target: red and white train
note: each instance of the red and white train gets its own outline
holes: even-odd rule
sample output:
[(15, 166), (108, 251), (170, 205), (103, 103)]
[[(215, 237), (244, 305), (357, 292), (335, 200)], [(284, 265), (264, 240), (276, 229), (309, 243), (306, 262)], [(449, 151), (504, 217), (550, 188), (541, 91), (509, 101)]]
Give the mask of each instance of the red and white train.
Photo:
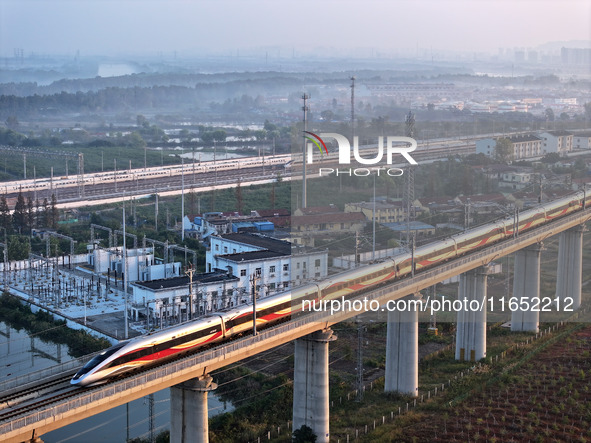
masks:
[[(120, 343), (106, 350), (91, 360), (75, 374), (70, 384), (84, 386), (103, 383), (115, 377), (166, 361), (172, 358), (238, 337), (252, 332), (253, 309), (251, 303), (220, 311), (175, 327)], [(303, 300), (320, 301), (350, 296), (405, 277), (412, 273), (413, 259), (410, 253), (403, 253), (388, 258), (384, 261), (334, 275), (322, 282), (304, 285), (258, 301), (256, 308), (257, 329), (262, 329), (290, 319), (291, 315), (301, 311)], [(541, 225), (591, 207), (591, 195), (583, 190), (568, 196), (536, 207), (521, 213), (517, 223), (510, 217), (479, 227), (474, 228), (446, 239), (418, 247), (414, 254), (414, 266), (417, 273), (452, 259), (465, 255)]]

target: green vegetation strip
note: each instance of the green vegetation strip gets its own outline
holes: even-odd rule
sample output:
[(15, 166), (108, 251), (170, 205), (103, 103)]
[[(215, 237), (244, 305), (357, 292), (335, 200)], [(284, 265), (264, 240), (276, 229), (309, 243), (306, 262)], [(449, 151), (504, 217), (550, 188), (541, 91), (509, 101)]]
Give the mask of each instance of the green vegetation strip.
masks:
[(76, 330), (66, 327), (66, 320), (56, 320), (51, 313), (41, 310), (33, 314), (28, 304), (23, 304), (18, 297), (4, 293), (0, 297), (0, 320), (6, 323), (11, 327), (19, 331), (24, 328), (30, 335), (34, 335), (45, 341), (49, 341), (67, 345), (69, 350), (68, 354), (73, 357), (78, 357), (104, 349), (111, 346), (110, 342), (103, 338), (96, 338), (84, 330)]

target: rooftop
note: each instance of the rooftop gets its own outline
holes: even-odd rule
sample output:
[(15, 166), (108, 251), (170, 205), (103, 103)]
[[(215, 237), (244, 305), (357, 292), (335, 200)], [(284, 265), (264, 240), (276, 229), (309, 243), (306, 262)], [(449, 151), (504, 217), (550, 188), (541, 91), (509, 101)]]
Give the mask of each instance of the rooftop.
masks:
[[(397, 202), (377, 201), (376, 199), (375, 207), (377, 210), (392, 209), (402, 209), (403, 205), (402, 202)], [(366, 202), (364, 201), (362, 202), (349, 203), (348, 205), (355, 206), (366, 209), (373, 209), (374, 206), (374, 202)]]
[(527, 134), (525, 135), (517, 135), (509, 137), (510, 140), (515, 143), (525, 142), (532, 141), (541, 141), (541, 138), (535, 135), (531, 134)]
[(289, 256), (291, 256), (291, 252), (285, 253), (275, 251), (265, 250), (260, 251), (254, 251), (239, 253), (220, 255), (218, 255), (218, 258), (222, 258), (227, 260), (236, 262), (264, 260), (274, 258)]
[(291, 243), (256, 233), (230, 233), (218, 236), (223, 239), (236, 242), (246, 244), (260, 248), (264, 250), (276, 252), (282, 255), (286, 255), (291, 254), (291, 250), (292, 246)]
[(323, 206), (307, 207), (298, 209), (299, 213), (306, 215), (316, 215), (320, 214), (337, 213), (341, 211), (334, 205), (332, 204), (327, 206)]
[[(140, 282), (140, 281), (132, 283), (134, 285), (142, 288), (154, 290), (163, 289), (169, 289), (187, 286), (189, 283), (189, 276), (179, 276), (177, 277)], [(195, 273), (193, 276), (193, 283), (198, 283), (205, 284), (209, 283), (235, 281), (239, 279), (225, 272), (217, 271), (216, 272), (202, 273)]]
[(335, 213), (319, 215), (292, 216), (291, 221), (292, 226), (317, 224), (332, 223), (359, 222), (366, 221), (366, 218), (364, 214), (360, 212), (339, 213)]
[[(407, 227), (407, 222), (402, 222), (400, 223), (382, 223), (383, 226), (387, 227), (392, 230), (397, 232), (401, 232), (406, 231)], [(410, 221), (410, 230), (416, 230), (435, 229), (435, 227), (431, 225), (422, 222), (416, 221)]]
[(569, 136), (574, 134), (571, 132), (566, 131), (562, 130), (558, 130), (556, 131), (546, 131), (545, 133), (552, 135), (556, 137), (565, 136)]
[(256, 211), (260, 217), (266, 218), (268, 217), (272, 217), (289, 216), (290, 212), (286, 209), (262, 209)]

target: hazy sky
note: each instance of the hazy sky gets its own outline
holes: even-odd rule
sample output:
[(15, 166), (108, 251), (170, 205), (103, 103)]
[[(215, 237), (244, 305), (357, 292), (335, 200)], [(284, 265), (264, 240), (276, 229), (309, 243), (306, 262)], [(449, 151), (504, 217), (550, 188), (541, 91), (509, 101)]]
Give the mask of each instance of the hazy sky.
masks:
[(532, 47), (549, 41), (564, 40), (591, 40), (591, 0), (276, 0), (0, 0), (0, 54), (12, 55), (14, 48), (23, 48), (26, 55), (32, 52), (40, 54), (55, 53), (70, 54), (80, 49), (82, 55), (98, 54), (117, 55), (131, 52), (153, 55), (159, 52), (200, 53), (233, 53), (251, 48), (270, 48), (272, 54), (282, 48), (281, 56), (290, 56), (292, 50), (307, 50), (319, 47), (343, 50), (366, 48), (390, 52), (423, 48), (496, 52), (499, 47)]

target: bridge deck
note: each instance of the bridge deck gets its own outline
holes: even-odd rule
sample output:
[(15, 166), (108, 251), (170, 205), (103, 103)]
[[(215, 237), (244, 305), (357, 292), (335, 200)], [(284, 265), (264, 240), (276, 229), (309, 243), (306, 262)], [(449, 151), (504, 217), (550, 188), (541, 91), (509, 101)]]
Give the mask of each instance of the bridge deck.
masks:
[[(0, 423), (0, 434), (5, 442), (18, 442), (29, 438), (34, 430), (39, 435), (112, 408), (198, 376), (215, 370), (358, 315), (360, 311), (344, 311), (333, 315), (328, 312), (319, 312), (301, 316), (287, 323), (262, 331), (256, 336), (243, 338), (146, 371), (137, 375), (101, 386), (83, 389), (73, 397), (41, 407), (34, 411)], [(514, 239), (504, 241), (464, 257), (453, 260), (418, 274), (412, 278), (407, 278), (359, 295), (350, 300), (360, 299), (377, 300), (380, 304), (412, 294), (448, 278), (487, 264), (496, 259), (543, 240), (591, 219), (591, 209), (587, 209), (527, 232)]]

